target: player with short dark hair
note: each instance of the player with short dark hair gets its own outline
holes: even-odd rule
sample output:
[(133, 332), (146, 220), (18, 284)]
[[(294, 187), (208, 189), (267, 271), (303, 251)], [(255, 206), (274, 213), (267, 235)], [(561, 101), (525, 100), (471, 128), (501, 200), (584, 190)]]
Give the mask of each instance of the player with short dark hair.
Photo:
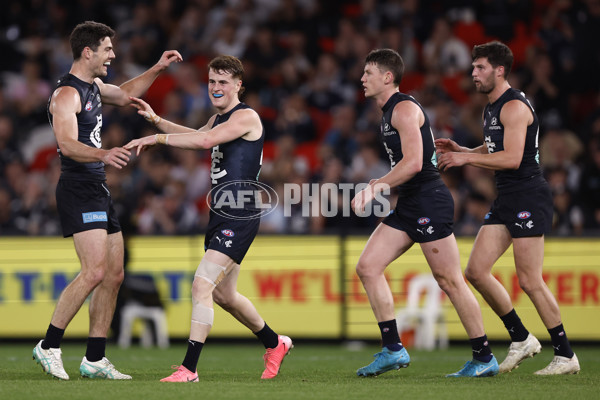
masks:
[[(145, 147), (160, 144), (186, 149), (211, 149), (211, 165), (212, 192), (210, 218), (205, 238), (205, 254), (196, 270), (192, 286), (192, 308), (191, 325), (187, 351), (183, 362), (172, 375), (160, 380), (163, 382), (198, 382), (197, 365), (203, 346), (213, 324), (214, 317), (213, 300), (254, 333), (267, 349), (264, 358), (265, 369), (260, 378), (269, 380), (277, 375), (284, 358), (293, 346), (290, 337), (276, 334), (260, 316), (251, 301), (236, 291), (241, 262), (258, 232), (260, 221), (260, 210), (254, 196), (244, 197), (243, 192), (256, 193), (258, 177), (261, 168), (264, 131), (260, 118), (254, 110), (238, 99), (243, 90), (242, 82), (244, 69), (240, 60), (232, 56), (218, 56), (209, 63), (208, 90), (211, 101), (218, 113), (212, 116), (205, 126), (197, 130), (172, 123), (157, 116), (149, 105), (140, 99), (133, 99), (139, 113), (165, 133), (133, 140), (125, 146), (126, 150), (136, 148), (138, 155)], [(231, 200), (248, 200), (232, 204)]]
[(480, 308), (474, 295), (464, 281), (461, 269), (458, 247), (453, 232), (454, 202), (448, 189), (441, 179), (438, 169), (433, 135), (428, 118), (422, 107), (414, 98), (399, 91), (399, 84), (404, 70), (402, 58), (396, 51), (389, 49), (376, 49), (367, 56), (361, 81), (366, 96), (374, 99), (383, 112), (381, 124), (381, 137), (391, 163), (391, 171), (381, 178), (374, 180), (352, 200), (352, 208), (359, 214), (383, 189), (398, 186), (399, 197), (395, 208), (374, 231), (361, 254), (356, 269), (366, 291), (381, 332), (383, 350), (375, 356), (375, 361), (357, 371), (358, 376), (371, 376), (408, 366), (410, 361), (409, 355), (401, 343), (394, 314), (393, 295), (383, 273), (388, 265), (407, 251), (415, 242), (419, 243), (434, 276), (441, 288), (451, 300), (471, 341), (473, 358), (458, 372), (447, 376), (452, 377), (475, 377), (492, 376), (498, 373), (498, 364), (490, 349), (484, 330)]
[(440, 169), (468, 165), (494, 170), (498, 195), (485, 219), (476, 238), (465, 273), (468, 279), (502, 320), (512, 340), (507, 357), (500, 365), (500, 372), (508, 372), (516, 368), (525, 359), (541, 352), (541, 344), (524, 326), (513, 307), (509, 294), (491, 273), (494, 264), (512, 243), (516, 270), (520, 286), (530, 298), (548, 331), (554, 348), (554, 359), (547, 367), (534, 373), (540, 375), (574, 374), (579, 372), (580, 368), (577, 357), (571, 348), (563, 327), (558, 303), (544, 281), (542, 274), (544, 251), (544, 236), (551, 228), (553, 212), (553, 202), (551, 192), (540, 167), (538, 146), (539, 124), (535, 111), (522, 92), (511, 87), (507, 80), (514, 58), (509, 47), (502, 43), (495, 41), (475, 46), (472, 53), (473, 69), (472, 75), (477, 91), (487, 95), (489, 103), (484, 109), (483, 120), (484, 145), (472, 149), (462, 147), (450, 139), (437, 139), (436, 145), (440, 154), (439, 161)]
[(33, 357), (47, 373), (63, 380), (70, 379), (62, 364), (60, 345), (65, 329), (92, 292), (89, 308), (90, 328), (86, 353), (80, 366), (80, 372), (83, 377), (110, 379), (131, 379), (131, 375), (120, 374), (105, 356), (106, 338), (115, 308), (117, 294), (123, 278), (124, 246), (121, 230), (106, 183), (105, 164), (111, 165), (120, 169), (128, 163), (130, 152), (122, 147), (102, 149), (101, 133), (102, 123), (102, 103), (123, 106), (132, 103), (128, 96), (138, 96), (144, 93), (158, 75), (173, 62), (180, 61), (181, 57), (177, 51), (165, 51), (156, 65), (140, 75), (118, 86), (103, 83), (100, 78), (107, 76), (107, 70), (115, 56), (111, 40), (115, 33), (110, 27), (91, 20), (76, 26), (70, 38), (74, 59), (70, 72), (59, 79), (57, 87), (48, 101), (48, 116), (57, 141), (57, 149), (61, 162), (61, 174), (56, 190), (57, 206), (64, 237), (72, 237), (81, 265), (81, 272), (64, 290), (60, 296), (45, 337), (33, 350)]

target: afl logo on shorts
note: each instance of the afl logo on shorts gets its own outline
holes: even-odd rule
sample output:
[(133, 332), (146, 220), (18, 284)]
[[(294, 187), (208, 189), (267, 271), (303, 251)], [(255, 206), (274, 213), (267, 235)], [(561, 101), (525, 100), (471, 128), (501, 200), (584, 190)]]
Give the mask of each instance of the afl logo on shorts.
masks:
[(90, 111), (92, 108), (92, 102), (90, 101), (88, 101), (85, 106), (85, 110), (88, 111)]
[(425, 225), (429, 223), (430, 221), (430, 219), (426, 217), (422, 217), (420, 218), (419, 218), (417, 222), (421, 225)]
[(229, 229), (226, 229), (221, 231), (223, 235), (227, 236), (228, 237), (234, 237), (234, 233), (233, 231)]
[(522, 211), (518, 213), (517, 216), (520, 219), (526, 219), (530, 217), (531, 215), (531, 213), (527, 211)]

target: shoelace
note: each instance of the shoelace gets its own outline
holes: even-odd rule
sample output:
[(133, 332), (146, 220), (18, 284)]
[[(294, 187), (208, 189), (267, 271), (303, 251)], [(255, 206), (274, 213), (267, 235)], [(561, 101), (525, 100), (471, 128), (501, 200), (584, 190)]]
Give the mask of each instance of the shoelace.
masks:
[(51, 349), (49, 349), (48, 353), (50, 357), (51, 361), (51, 364), (53, 367), (62, 368), (62, 364), (60, 358), (61, 352), (58, 348), (56, 352)]
[(181, 368), (180, 370), (180, 366), (176, 365), (172, 365), (171, 368), (172, 369), (177, 370), (171, 375), (178, 378), (183, 376), (184, 375), (186, 374), (184, 372)]

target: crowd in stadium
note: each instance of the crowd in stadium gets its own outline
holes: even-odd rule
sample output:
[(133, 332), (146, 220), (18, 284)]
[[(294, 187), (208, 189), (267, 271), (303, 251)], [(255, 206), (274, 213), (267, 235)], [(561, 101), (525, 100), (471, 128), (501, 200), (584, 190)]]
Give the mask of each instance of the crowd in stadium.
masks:
[[(482, 143), (481, 115), (487, 97), (475, 92), (471, 77), (471, 47), (497, 38), (510, 46), (516, 58), (510, 83), (525, 92), (540, 118), (540, 160), (554, 197), (553, 235), (582, 235), (600, 232), (600, 27), (600, 0), (488, 0), (484, 1), (386, 0), (339, 1), (295, 0), (141, 0), (123, 3), (116, 0), (7, 0), (0, 16), (0, 233), (4, 235), (61, 235), (60, 223), (56, 211), (55, 188), (61, 171), (55, 141), (46, 113), (46, 104), (58, 78), (67, 72), (73, 60), (67, 36), (76, 24), (91, 19), (114, 27), (116, 60), (111, 63), (106, 82), (120, 84), (150, 67), (166, 49), (177, 49), (185, 60), (159, 77), (144, 97), (158, 115), (187, 126), (202, 127), (212, 112), (207, 90), (206, 64), (217, 53), (241, 57), (245, 68), (243, 101), (259, 112), (267, 132), (260, 180), (281, 193), (284, 183), (359, 183), (383, 176), (390, 168), (389, 159), (378, 137), (381, 114), (374, 102), (365, 100), (360, 82), (366, 54), (373, 48), (391, 47), (401, 54), (407, 67), (399, 90), (414, 96), (426, 109), (436, 138), (447, 137), (472, 148)], [(206, 225), (208, 214), (206, 196), (210, 188), (210, 153), (158, 146), (131, 161), (122, 171), (107, 166), (107, 181), (126, 234), (178, 235), (200, 233)], [(442, 174), (455, 199), (455, 230), (458, 235), (475, 235), (495, 195), (493, 172), (465, 166)], [(288, 218), (279, 210), (263, 218), (261, 230), (272, 233), (307, 233), (370, 232), (377, 222), (376, 218), (303, 216), (297, 209)], [(114, 108), (104, 107), (102, 147), (111, 148), (157, 131), (132, 108)]]

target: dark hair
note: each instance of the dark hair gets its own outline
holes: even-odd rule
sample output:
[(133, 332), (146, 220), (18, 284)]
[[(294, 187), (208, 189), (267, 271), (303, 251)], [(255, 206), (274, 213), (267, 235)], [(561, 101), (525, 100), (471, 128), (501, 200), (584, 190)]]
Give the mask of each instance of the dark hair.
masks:
[(498, 41), (493, 41), (483, 44), (474, 46), (472, 52), (472, 60), (474, 61), (479, 58), (487, 58), (488, 62), (495, 68), (499, 66), (504, 66), (504, 78), (507, 78), (511, 70), (514, 58), (512, 52), (508, 46)]
[[(238, 79), (243, 80), (244, 70), (243, 63), (236, 57), (227, 55), (223, 55), (214, 58), (209, 62), (208, 67), (214, 71), (222, 71), (230, 73), (233, 77)], [(241, 87), (238, 95), (241, 95), (244, 91), (245, 87)]]
[(398, 87), (403, 77), (404, 69), (404, 63), (399, 53), (391, 49), (374, 49), (366, 56), (365, 64), (374, 63), (382, 70), (389, 71), (394, 75), (394, 84)]
[(88, 47), (95, 52), (103, 39), (107, 37), (113, 38), (115, 34), (115, 30), (104, 24), (92, 21), (87, 21), (77, 25), (72, 32), (70, 36), (70, 43), (74, 60), (78, 60), (79, 59), (84, 48)]

